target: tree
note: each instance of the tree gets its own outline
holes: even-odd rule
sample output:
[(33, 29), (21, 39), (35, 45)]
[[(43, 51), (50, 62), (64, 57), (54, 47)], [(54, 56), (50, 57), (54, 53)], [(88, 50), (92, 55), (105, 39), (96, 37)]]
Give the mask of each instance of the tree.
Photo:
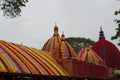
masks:
[(0, 0), (0, 10), (4, 11), (3, 12), (3, 14), (5, 17), (14, 18), (20, 16), (21, 16), (21, 8), (26, 6), (24, 5), (29, 1), (27, 0)]
[(120, 78), (120, 70), (114, 70), (113, 72), (113, 76), (117, 78)]
[[(118, 25), (118, 27), (116, 29), (116, 34), (110, 38), (113, 40), (118, 39), (119, 40), (118, 44), (120, 47), (120, 19), (116, 19), (115, 21)], [(120, 17), (120, 8), (117, 12), (116, 10), (114, 14), (116, 15), (119, 15)]]
[(95, 42), (90, 39), (83, 38), (77, 37), (78, 38), (74, 37), (68, 37), (70, 38), (66, 38), (66, 41), (72, 46), (76, 53), (82, 48), (86, 45), (85, 44), (88, 46), (92, 45), (94, 43)]

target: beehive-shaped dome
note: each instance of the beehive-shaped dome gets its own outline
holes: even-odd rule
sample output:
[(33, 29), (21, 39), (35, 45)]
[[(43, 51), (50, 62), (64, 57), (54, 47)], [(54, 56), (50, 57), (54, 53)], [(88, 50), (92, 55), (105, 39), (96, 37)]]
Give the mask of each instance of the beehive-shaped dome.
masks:
[(70, 59), (73, 57), (74, 57), (75, 53), (74, 50), (65, 39), (65, 37), (63, 33), (61, 37), (61, 43), (60, 41), (56, 47), (55, 51), (53, 55), (56, 60)]
[(79, 60), (83, 62), (86, 62), (91, 63), (97, 65), (105, 65), (104, 61), (99, 57), (95, 51), (94, 51), (89, 47), (85, 47), (81, 49), (80, 50), (77, 54), (76, 53), (75, 59)]
[(52, 56), (55, 50), (56, 45), (61, 41), (58, 31), (58, 28), (56, 24), (55, 23), (54, 32), (53, 36), (49, 39), (48, 40), (44, 45), (42, 49), (43, 50), (51, 53)]
[(114, 44), (107, 40), (106, 41), (104, 36), (103, 38), (104, 35), (102, 29), (100, 31), (100, 35), (99, 40), (95, 43), (93, 44), (92, 49), (105, 61), (107, 66), (110, 68), (115, 68), (120, 69), (120, 51), (118, 49)]
[(33, 48), (32, 48), (25, 46), (9, 42), (8, 42), (1, 40), (0, 41), (0, 73), (7, 73), (5, 74), (10, 73), (30, 74), (47, 75), (64, 76), (68, 76), (67, 72), (60, 66), (57, 63), (51, 56), (43, 51)]

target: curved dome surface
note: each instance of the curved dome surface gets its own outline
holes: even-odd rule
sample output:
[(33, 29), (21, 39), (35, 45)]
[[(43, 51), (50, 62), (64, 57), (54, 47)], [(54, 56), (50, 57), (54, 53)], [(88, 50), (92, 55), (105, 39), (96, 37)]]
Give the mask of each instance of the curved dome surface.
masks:
[(114, 44), (106, 40), (102, 39), (98, 41), (94, 44), (93, 43), (92, 49), (105, 61), (107, 66), (111, 68), (116, 68), (120, 69), (120, 52)]
[(65, 76), (68, 76), (69, 75), (62, 67), (58, 65), (56, 61), (48, 54), (43, 51), (33, 48), (32, 48), (25, 46), (9, 42), (8, 42), (1, 40), (0, 41), (0, 72), (11, 73), (16, 73), (31, 74), (49, 75)]
[(90, 47), (86, 47), (84, 48), (83, 48), (76, 54), (75, 59), (85, 62), (87, 62), (97, 65), (105, 65), (104, 61), (99, 57), (95, 51), (93, 51)]
[(120, 69), (120, 52), (114, 44), (107, 40), (105, 40), (104, 33), (102, 29), (102, 26), (100, 29), (99, 36), (99, 40), (95, 43), (92, 45), (92, 49), (104, 60), (107, 66), (107, 67), (116, 69)]
[(75, 52), (74, 50), (65, 39), (64, 34), (62, 34), (61, 39), (61, 43), (60, 41), (56, 47), (55, 52), (53, 55), (56, 60), (62, 59), (60, 60), (65, 59), (71, 59), (73, 56), (74, 58)]
[(54, 35), (49, 39), (48, 40), (44, 45), (42, 49), (43, 50), (51, 53), (52, 56), (55, 50), (56, 45), (61, 41), (58, 31), (58, 29), (57, 25), (55, 25), (54, 30)]

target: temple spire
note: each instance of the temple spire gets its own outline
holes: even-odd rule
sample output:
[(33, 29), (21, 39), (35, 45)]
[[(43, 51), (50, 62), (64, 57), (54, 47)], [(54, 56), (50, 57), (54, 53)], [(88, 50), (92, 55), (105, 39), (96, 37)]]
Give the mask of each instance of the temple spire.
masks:
[(21, 46), (23, 46), (23, 42), (21, 42)]
[(56, 21), (55, 23), (54, 32), (54, 36), (60, 35), (58, 33), (58, 29)]
[(64, 41), (65, 40), (65, 36), (63, 31), (62, 30), (61, 40)]
[(105, 40), (104, 33), (101, 26), (100, 27), (99, 38), (99, 40)]

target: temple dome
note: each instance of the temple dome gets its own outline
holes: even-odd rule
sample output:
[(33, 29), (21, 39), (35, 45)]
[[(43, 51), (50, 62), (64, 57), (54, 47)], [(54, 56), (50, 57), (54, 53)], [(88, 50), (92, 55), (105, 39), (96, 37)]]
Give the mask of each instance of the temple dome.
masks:
[(55, 23), (54, 32), (54, 33), (52, 37), (48, 39), (48, 40), (44, 45), (42, 49), (43, 50), (51, 53), (52, 56), (55, 50), (56, 45), (61, 41), (58, 31), (58, 28), (56, 24)]
[(53, 57), (57, 60), (70, 59), (74, 57), (75, 53), (74, 49), (70, 46), (70, 45), (65, 39), (64, 33), (63, 35), (62, 33), (61, 40), (56, 47), (55, 51), (53, 55)]
[(100, 40), (98, 41), (94, 44), (92, 45), (92, 49), (105, 61), (107, 66), (111, 68), (115, 68), (120, 69), (120, 52), (114, 44), (106, 40)]
[(79, 60), (79, 61), (91, 63), (95, 65), (102, 65), (103, 66), (104, 65), (105, 67), (105, 64), (103, 60), (98, 56), (96, 52), (89, 47), (85, 47), (81, 49), (80, 50), (77, 54), (76, 53), (75, 59)]
[(120, 69), (120, 52), (116, 46), (114, 44), (107, 40), (106, 41), (104, 36), (103, 38), (104, 35), (102, 29), (100, 31), (100, 36), (98, 41), (92, 45), (92, 49), (105, 61), (107, 66), (110, 68), (115, 68)]
[(0, 73), (15, 73), (20, 74), (18, 73), (23, 74), (33, 74), (46, 75), (63, 76), (69, 76), (69, 74), (58, 64), (57, 63), (51, 56), (43, 51), (33, 48), (28, 47), (26, 46), (13, 43), (1, 40), (0, 41)]

